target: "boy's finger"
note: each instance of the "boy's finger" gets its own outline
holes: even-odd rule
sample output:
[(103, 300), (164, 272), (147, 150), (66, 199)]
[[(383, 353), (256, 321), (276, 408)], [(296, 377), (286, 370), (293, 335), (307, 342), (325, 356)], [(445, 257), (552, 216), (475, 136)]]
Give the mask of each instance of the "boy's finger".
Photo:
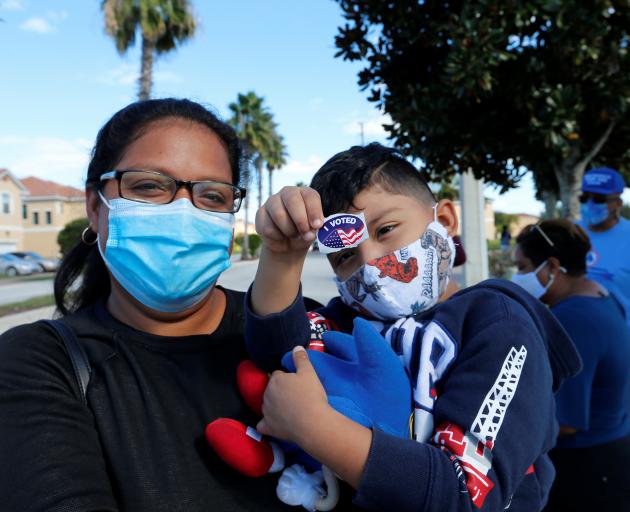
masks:
[(320, 195), (317, 191), (309, 187), (299, 189), (302, 196), (311, 228), (315, 230), (320, 228), (322, 226), (324, 217), (322, 207)]
[(310, 224), (304, 200), (299, 189), (295, 188), (282, 195), (282, 201), (289, 216), (295, 227), (299, 233), (304, 239), (309, 241), (314, 239), (314, 235), (311, 230)]
[(257, 423), (256, 427), (256, 431), (263, 435), (271, 435), (268, 428), (264, 417)]
[(286, 238), (294, 238), (300, 235), (283, 202), (281, 197), (277, 196), (269, 199), (266, 205), (265, 209), (271, 219), (277, 228), (283, 235)]
[(257, 233), (261, 236), (268, 240), (281, 241), (286, 239), (286, 235), (278, 228), (273, 220), (269, 215), (265, 207), (263, 207), (257, 211), (255, 224)]
[(293, 359), (296, 369), (296, 373), (314, 372), (313, 366), (310, 362), (308, 355), (304, 347), (298, 345), (292, 350)]

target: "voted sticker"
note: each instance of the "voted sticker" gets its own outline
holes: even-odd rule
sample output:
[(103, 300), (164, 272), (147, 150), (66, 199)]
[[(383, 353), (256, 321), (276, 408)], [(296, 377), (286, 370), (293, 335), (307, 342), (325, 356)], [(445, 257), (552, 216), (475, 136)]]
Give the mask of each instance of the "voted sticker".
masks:
[(331, 215), (324, 220), (322, 228), (318, 229), (317, 238), (320, 252), (326, 254), (333, 253), (348, 248), (356, 247), (369, 237), (363, 213), (356, 215), (343, 213)]

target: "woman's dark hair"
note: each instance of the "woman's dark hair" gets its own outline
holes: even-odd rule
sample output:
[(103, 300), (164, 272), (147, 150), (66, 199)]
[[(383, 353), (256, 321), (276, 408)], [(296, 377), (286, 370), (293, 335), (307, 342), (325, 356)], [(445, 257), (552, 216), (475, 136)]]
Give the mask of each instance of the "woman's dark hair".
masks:
[[(242, 153), (238, 138), (234, 130), (205, 107), (195, 102), (185, 99), (165, 98), (132, 103), (116, 113), (98, 132), (88, 168), (86, 187), (99, 187), (101, 175), (114, 169), (130, 145), (141, 136), (152, 123), (169, 118), (178, 118), (191, 121), (206, 126), (221, 139), (227, 151), (232, 173), (232, 184), (239, 185)], [(78, 239), (76, 244), (64, 257), (55, 278), (54, 291), (56, 304), (60, 313), (65, 315), (81, 309), (110, 294), (110, 278), (96, 244), (89, 245)], [(83, 276), (78, 290), (71, 290), (72, 286), (79, 276)], [(90, 233), (91, 238), (95, 238), (95, 233)]]
[(577, 225), (569, 221), (560, 218), (526, 226), (519, 234), (516, 241), (524, 255), (537, 267), (551, 257), (556, 257), (569, 276), (583, 276), (586, 272), (586, 257), (591, 248), (590, 239), (583, 229)]
[(427, 183), (424, 173), (419, 171), (396, 150), (377, 143), (372, 143), (366, 146), (355, 146), (332, 157), (318, 170), (311, 182), (311, 186), (321, 195), (324, 216), (343, 211), (353, 205), (354, 197), (370, 185), (378, 185), (389, 192), (396, 194), (410, 195), (432, 206), (436, 202), (435, 198)]

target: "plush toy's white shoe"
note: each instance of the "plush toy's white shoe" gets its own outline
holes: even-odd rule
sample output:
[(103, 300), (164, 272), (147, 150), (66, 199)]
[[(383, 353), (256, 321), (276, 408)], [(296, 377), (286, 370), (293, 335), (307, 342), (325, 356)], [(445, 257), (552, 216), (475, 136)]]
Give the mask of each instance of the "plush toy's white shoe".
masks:
[(322, 471), (317, 471), (309, 474), (300, 464), (294, 464), (284, 470), (278, 482), (277, 491), (278, 498), (284, 503), (295, 506), (301, 505), (310, 512), (319, 511), (325, 512), (331, 510), (337, 504), (339, 496), (338, 482), (336, 478), (328, 468), (324, 467)]

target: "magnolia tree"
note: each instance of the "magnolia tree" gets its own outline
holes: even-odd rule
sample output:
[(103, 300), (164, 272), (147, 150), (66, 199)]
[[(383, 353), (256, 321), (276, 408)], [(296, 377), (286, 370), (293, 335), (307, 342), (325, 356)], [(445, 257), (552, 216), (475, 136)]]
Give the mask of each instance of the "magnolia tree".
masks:
[(577, 198), (583, 173), (592, 165), (609, 165), (627, 173), (630, 166), (630, 55), (628, 51), (630, 15), (627, 1), (544, 0), (497, 2), (488, 0), (441, 2), (409, 0), (338, 0), (346, 22), (336, 37), (337, 57), (366, 64), (359, 74), (359, 85), (370, 92), (369, 99), (393, 119), (385, 128), (396, 146), (411, 157), (421, 159), (433, 179), (445, 179), (469, 169), (478, 177), (497, 184), (504, 191), (514, 186), (528, 169), (533, 173), (539, 196), (551, 207), (559, 197), (563, 216), (573, 219), (579, 211)]

